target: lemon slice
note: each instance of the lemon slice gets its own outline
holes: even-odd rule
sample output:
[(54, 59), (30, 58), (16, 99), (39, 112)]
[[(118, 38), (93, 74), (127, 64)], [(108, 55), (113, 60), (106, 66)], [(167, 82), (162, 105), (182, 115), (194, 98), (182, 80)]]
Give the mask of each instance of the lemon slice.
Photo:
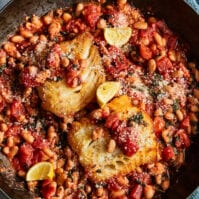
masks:
[(119, 90), (120, 88), (120, 82), (112, 81), (108, 81), (103, 83), (97, 88), (96, 97), (97, 95), (97, 101), (99, 105), (101, 108), (108, 103), (106, 102), (108, 102), (114, 97)]
[(122, 27), (120, 28), (105, 28), (104, 31), (104, 36), (106, 40), (109, 43), (107, 44), (113, 45), (117, 47), (120, 47), (129, 41), (130, 38), (132, 33), (132, 29), (129, 27)]
[(36, 164), (31, 167), (28, 171), (26, 177), (26, 181), (42, 180), (49, 179), (53, 179), (54, 175), (54, 171), (53, 166), (51, 163), (47, 162), (40, 162)]

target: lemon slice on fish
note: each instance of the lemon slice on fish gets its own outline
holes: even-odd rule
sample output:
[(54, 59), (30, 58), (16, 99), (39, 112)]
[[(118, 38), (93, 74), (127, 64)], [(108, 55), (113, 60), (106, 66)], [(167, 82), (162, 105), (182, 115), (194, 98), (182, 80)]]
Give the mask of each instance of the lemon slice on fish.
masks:
[(99, 105), (101, 108), (105, 106), (107, 103), (108, 102), (117, 94), (120, 89), (120, 82), (114, 81), (109, 81), (102, 83), (97, 89), (96, 95), (97, 97), (97, 101)]

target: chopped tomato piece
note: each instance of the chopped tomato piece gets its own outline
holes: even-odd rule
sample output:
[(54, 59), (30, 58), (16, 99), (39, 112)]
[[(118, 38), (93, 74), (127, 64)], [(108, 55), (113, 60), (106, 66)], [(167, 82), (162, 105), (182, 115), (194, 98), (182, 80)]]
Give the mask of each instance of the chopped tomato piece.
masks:
[(187, 116), (182, 120), (181, 124), (181, 128), (182, 128), (186, 129), (190, 127), (190, 120), (189, 116)]
[(108, 185), (108, 189), (114, 191), (120, 190), (121, 188), (120, 184), (117, 182), (116, 178), (112, 178), (110, 179), (109, 179), (107, 183)]
[(19, 161), (21, 166), (24, 167), (28, 166), (28, 167), (32, 165), (33, 152), (34, 150), (32, 146), (30, 144), (24, 143), (19, 149)]
[(166, 161), (170, 161), (168, 160), (174, 159), (175, 155), (174, 150), (172, 146), (168, 146), (164, 148), (162, 154), (162, 158)]
[(6, 132), (6, 134), (8, 137), (11, 136), (15, 136), (20, 134), (21, 130), (21, 126), (17, 125), (12, 125), (14, 126), (10, 126)]
[(37, 83), (35, 79), (37, 78), (36, 77), (30, 74), (29, 71), (29, 67), (27, 67), (23, 69), (21, 73), (21, 83), (26, 87), (34, 87), (39, 86), (39, 85), (38, 81)]
[(190, 140), (184, 129), (181, 129), (177, 131), (175, 135), (175, 146), (178, 148), (188, 148), (190, 145)]
[(51, 196), (54, 196), (56, 192), (56, 187), (52, 181), (50, 180), (44, 180), (42, 185), (42, 189), (41, 191), (44, 198), (45, 199), (49, 199), (53, 197)]
[(97, 5), (91, 4), (93, 5), (89, 4), (88, 5), (84, 7), (82, 14), (83, 14), (85, 20), (90, 27), (93, 28), (97, 25), (96, 24), (98, 21), (100, 17), (101, 13), (101, 7)]
[(138, 184), (136, 184), (132, 189), (130, 193), (130, 199), (141, 199), (143, 191), (143, 189), (142, 185)]
[(120, 123), (119, 117), (118, 114), (111, 114), (107, 117), (105, 125), (108, 129), (109, 128), (113, 130), (116, 130)]
[(140, 53), (141, 57), (147, 60), (151, 59), (152, 55), (152, 52), (149, 47), (148, 47), (144, 45), (140, 45)]
[(165, 127), (165, 122), (163, 118), (158, 116), (154, 118), (154, 123), (153, 121), (155, 133), (158, 138), (161, 136), (161, 133)]
[(14, 100), (11, 105), (11, 114), (14, 118), (19, 119), (21, 115), (24, 115), (25, 111), (25, 109), (21, 101), (15, 100)]
[(173, 67), (173, 66), (171, 62), (167, 57), (165, 57), (161, 58), (161, 59), (157, 61), (157, 65), (158, 71), (161, 73), (159, 74), (165, 75), (163, 74), (168, 74), (169, 72)]
[(4, 101), (3, 97), (0, 96), (0, 112), (4, 109), (5, 105), (5, 99)]

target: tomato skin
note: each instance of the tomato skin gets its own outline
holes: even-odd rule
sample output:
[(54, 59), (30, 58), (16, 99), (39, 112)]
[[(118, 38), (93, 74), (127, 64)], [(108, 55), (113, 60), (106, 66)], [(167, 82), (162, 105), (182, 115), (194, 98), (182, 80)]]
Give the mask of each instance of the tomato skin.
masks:
[(90, 5), (85, 6), (82, 13), (84, 17), (85, 20), (90, 27), (93, 28), (95, 27), (100, 17), (101, 13), (101, 7), (97, 5), (92, 4), (94, 5), (88, 4)]
[(172, 159), (174, 159), (175, 155), (174, 150), (172, 146), (168, 146), (164, 148), (162, 152), (162, 156), (163, 160), (168, 161)]
[(181, 129), (177, 131), (175, 135), (176, 140), (175, 141), (175, 146), (178, 148), (188, 148), (190, 145), (190, 140), (184, 129)]
[(136, 184), (132, 189), (130, 193), (130, 199), (141, 199), (143, 191), (143, 189), (142, 185), (138, 184)]
[(56, 187), (51, 180), (44, 180), (42, 185), (42, 189), (41, 192), (44, 198), (45, 199), (49, 199), (53, 196), (55, 195), (56, 191)]
[(5, 101), (0, 95), (0, 112), (4, 109), (5, 105)]
[(29, 144), (25, 143), (19, 148), (19, 160), (21, 167), (23, 167), (27, 165), (28, 167), (32, 165), (33, 151), (34, 151), (33, 147)]
[(182, 128), (186, 130), (190, 127), (191, 123), (190, 125), (190, 120), (189, 116), (186, 116), (182, 121), (180, 125), (181, 127)]
[(21, 73), (21, 83), (26, 87), (34, 87), (39, 86), (39, 83), (35, 81), (36, 77), (31, 75), (29, 72), (29, 67), (27, 67), (23, 69)]
[(140, 45), (140, 49), (139, 47), (141, 57), (147, 60), (151, 59), (152, 55), (152, 50), (151, 52), (150, 48), (146, 47), (148, 46)]
[(115, 130), (116, 130), (120, 123), (119, 117), (118, 114), (111, 114), (107, 117), (106, 121), (105, 126), (110, 129)]
[(121, 50), (121, 49), (118, 48), (114, 46), (112, 46), (109, 48), (108, 49), (110, 60), (110, 64), (109, 64), (106, 66), (105, 66), (108, 73), (109, 73), (114, 76), (112, 77), (117, 77), (121, 71), (125, 71), (127, 68), (128, 70), (128, 68), (130, 64), (128, 60), (124, 54)]
[(114, 191), (120, 190), (121, 188), (120, 184), (117, 182), (116, 178), (112, 178), (107, 181), (108, 187), (109, 190)]
[(21, 126), (17, 125), (14, 125), (10, 126), (6, 132), (6, 136), (9, 136), (7, 137), (12, 136), (16, 136), (20, 134), (21, 130)]
[(165, 127), (165, 122), (163, 118), (158, 116), (154, 118), (154, 123), (153, 121), (154, 126), (154, 130), (157, 137), (160, 138), (162, 130), (163, 131)]
[(156, 62), (158, 70), (160, 73), (160, 74), (165, 75), (167, 75), (169, 72), (173, 67), (173, 66), (171, 62), (167, 57), (164, 57), (162, 58)]
[(12, 116), (17, 119), (19, 119), (21, 115), (24, 115), (25, 111), (25, 109), (21, 101), (15, 100), (14, 100), (11, 105), (11, 116)]
[(131, 157), (132, 155), (136, 153), (139, 148), (137, 144), (132, 140), (130, 138), (126, 138), (126, 139), (122, 145), (122, 149), (124, 154), (127, 156)]

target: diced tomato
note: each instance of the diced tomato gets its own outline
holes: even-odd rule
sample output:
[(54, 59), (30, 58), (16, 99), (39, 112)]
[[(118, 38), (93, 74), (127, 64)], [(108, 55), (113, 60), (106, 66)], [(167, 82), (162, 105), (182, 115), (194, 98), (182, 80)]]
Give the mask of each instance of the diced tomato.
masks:
[(190, 140), (184, 129), (181, 129), (177, 131), (175, 135), (175, 146), (178, 148), (188, 148), (190, 145)]
[(147, 60), (151, 59), (152, 55), (152, 52), (149, 47), (148, 47), (144, 45), (140, 45), (140, 49), (139, 47), (141, 57)]
[(82, 19), (73, 19), (69, 20), (69, 21), (66, 26), (66, 31), (71, 32), (76, 32), (80, 33), (84, 32), (87, 27), (85, 24), (86, 23), (83, 23)]
[(139, 148), (137, 144), (136, 145), (135, 141), (129, 138), (127, 138), (122, 145), (122, 149), (125, 155), (130, 157), (131, 156), (136, 153)]
[(15, 156), (12, 160), (12, 165), (18, 172), (21, 168), (20, 163), (19, 164), (19, 159), (16, 157)]
[(33, 165), (37, 163), (42, 161), (43, 153), (41, 150), (38, 149), (34, 151), (32, 161), (32, 165)]
[(97, 5), (93, 4), (89, 4), (85, 6), (82, 13), (87, 24), (92, 28), (94, 28), (100, 17), (101, 13), (101, 7)]
[(80, 76), (77, 71), (73, 70), (72, 70), (68, 72), (67, 71), (66, 78), (66, 82), (68, 86), (72, 88), (76, 87), (80, 85), (82, 81)]
[(190, 127), (190, 120), (189, 116), (187, 116), (182, 120), (181, 124), (181, 128), (182, 128), (186, 129)]
[(163, 160), (168, 161), (172, 159), (174, 159), (175, 155), (174, 150), (172, 146), (168, 146), (164, 148), (162, 152), (162, 156)]
[(45, 199), (51, 199), (51, 197), (55, 195), (56, 191), (56, 187), (51, 180), (44, 180), (42, 185), (42, 189), (41, 191), (42, 195), (44, 198)]
[(154, 105), (151, 103), (146, 103), (145, 106), (145, 110), (151, 117), (154, 111)]
[(178, 41), (176, 36), (172, 35), (172, 37), (170, 34), (168, 35), (163, 36), (167, 38), (167, 45), (169, 49), (175, 49), (177, 45)]
[(11, 116), (15, 117), (13, 118), (19, 119), (21, 115), (24, 115), (25, 111), (25, 109), (21, 101), (17, 100), (13, 100), (12, 104), (11, 105)]
[(59, 45), (57, 44), (55, 44), (52, 48), (49, 54), (48, 55), (47, 59), (48, 67), (51, 68), (58, 68), (60, 65), (60, 59), (61, 49)]
[(24, 144), (20, 146), (19, 151), (19, 160), (20, 164), (22, 167), (27, 166), (28, 166), (28, 167), (32, 165), (33, 151), (34, 151), (33, 147), (29, 144), (25, 143)]
[(143, 191), (143, 189), (142, 185), (138, 184), (136, 184), (132, 189), (130, 193), (130, 199), (141, 199)]
[(5, 105), (5, 101), (1, 95), (0, 97), (0, 112), (4, 109)]
[(8, 137), (11, 136), (15, 136), (20, 134), (21, 130), (21, 126), (17, 125), (13, 125), (11, 126), (10, 126), (6, 132), (6, 134)]
[(118, 114), (111, 114), (107, 117), (106, 121), (105, 126), (110, 129), (115, 130), (116, 130), (120, 123), (120, 120)]
[(118, 48), (114, 46), (110, 46), (112, 47), (108, 48), (109, 55), (110, 61), (109, 59), (110, 63), (109, 64), (105, 66), (108, 73), (109, 73), (115, 77), (117, 77), (121, 71), (125, 71), (130, 65), (129, 61), (128, 60), (124, 54), (121, 50), (121, 49)]
[(116, 141), (125, 155), (130, 156), (131, 156), (136, 153), (139, 148), (137, 144), (137, 132), (135, 128), (131, 127), (126, 127), (121, 124), (118, 128), (115, 134), (116, 134)]
[(117, 182), (116, 178), (112, 178), (107, 181), (108, 187), (108, 189), (112, 191), (116, 191), (121, 189), (121, 185)]
[(163, 74), (168, 74), (169, 72), (173, 67), (173, 66), (171, 62), (167, 57), (165, 57), (161, 58), (161, 59), (157, 61), (157, 65), (158, 71), (161, 73), (159, 74), (165, 75)]
[(23, 69), (21, 73), (21, 83), (26, 87), (34, 87), (39, 86), (39, 83), (35, 81), (35, 79), (36, 77), (30, 74), (29, 71), (29, 67), (27, 67)]
[(131, 180), (133, 184), (137, 183), (138, 181), (142, 183), (141, 184), (147, 185), (145, 184), (151, 184), (152, 180), (150, 175), (148, 175), (150, 174), (146, 172), (136, 173), (138, 172), (133, 172), (131, 176)]
[(188, 69), (187, 69), (183, 63), (180, 63), (179, 66), (182, 71), (183, 71), (183, 75), (185, 78), (189, 78), (190, 77), (190, 73)]
[(154, 126), (154, 130), (157, 137), (160, 138), (162, 132), (165, 127), (165, 122), (163, 118), (158, 116), (154, 118), (154, 123), (153, 121)]

